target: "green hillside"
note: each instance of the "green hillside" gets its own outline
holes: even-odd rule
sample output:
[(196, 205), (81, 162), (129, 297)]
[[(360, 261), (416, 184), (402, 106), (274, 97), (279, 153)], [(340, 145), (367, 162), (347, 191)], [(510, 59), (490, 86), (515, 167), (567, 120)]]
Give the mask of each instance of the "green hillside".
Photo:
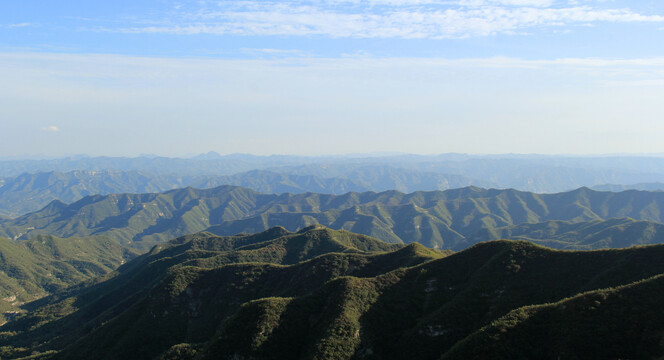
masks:
[(40, 235), (30, 240), (24, 241), (16, 241), (0, 237), (0, 310), (5, 318), (10, 316), (6, 313), (18, 311), (20, 306), (25, 302), (56, 292), (82, 281), (108, 273), (136, 256), (136, 253), (121, 246), (113, 240), (100, 236), (88, 238), (70, 238), (62, 239), (48, 235)]
[[(29, 347), (45, 342), (36, 348), (60, 348), (103, 324), (99, 331), (92, 333), (88, 339), (123, 337), (117, 350), (133, 348), (123, 342), (142, 342), (151, 337), (162, 337), (164, 333), (157, 331), (150, 335), (141, 326), (131, 325), (138, 333), (126, 328), (130, 323), (152, 322), (152, 307), (160, 304), (154, 302), (155, 296), (173, 299), (190, 294), (192, 290), (187, 290), (189, 282), (201, 280), (205, 286), (213, 286), (204, 294), (214, 294), (211, 302), (200, 303), (201, 309), (188, 308), (187, 303), (179, 303), (185, 308), (156, 310), (163, 315), (165, 310), (171, 314), (160, 327), (172, 336), (171, 344), (193, 339), (200, 340), (207, 338), (220, 321), (231, 315), (244, 302), (262, 296), (304, 295), (331, 279), (343, 275), (373, 276), (403, 266), (410, 266), (447, 255), (415, 244), (407, 247), (386, 243), (361, 235), (319, 227), (311, 227), (292, 234), (281, 228), (275, 228), (261, 234), (219, 237), (206, 233), (187, 236), (156, 247), (149, 253), (128, 263), (106, 277), (41, 300), (28, 306), (31, 313), (6, 325), (2, 330), (13, 334), (3, 341), (5, 346)], [(192, 312), (208, 314), (198, 319), (194, 324), (181, 326), (181, 316)], [(160, 346), (164, 341), (154, 338), (155, 350), (164, 351)], [(99, 347), (96, 339), (88, 346)]]
[(658, 275), (653, 277), (626, 285), (587, 292), (554, 303), (521, 307), (494, 321), (461, 341), (442, 357), (442, 359), (559, 359), (563, 358), (598, 359), (660, 359), (664, 353), (662, 338), (664, 331), (664, 309), (661, 302), (664, 297), (664, 275)]
[[(279, 227), (260, 234), (220, 237), (207, 233), (190, 235), (159, 246), (106, 276), (28, 305), (29, 313), (6, 324), (0, 337), (0, 350), (7, 359), (30, 354), (43, 358), (64, 359), (151, 359), (206, 358), (249, 359), (405, 359), (437, 359), (460, 348), (495, 324), (510, 323), (513, 313), (533, 304), (564, 304), (602, 289), (614, 288), (621, 293), (616, 298), (636, 309), (661, 307), (659, 275), (664, 273), (664, 245), (584, 252), (556, 251), (521, 241), (497, 241), (481, 243), (456, 254), (443, 253), (415, 244), (405, 246), (384, 243), (368, 237), (318, 226), (291, 233)], [(514, 342), (531, 327), (541, 327), (541, 334), (563, 330), (565, 321), (551, 323), (532, 310), (533, 324), (523, 322), (524, 329), (504, 335)], [(604, 334), (600, 325), (608, 315), (592, 316), (593, 312), (584, 314), (589, 326), (578, 330), (579, 342)], [(616, 336), (637, 327), (642, 315), (618, 317), (625, 325), (617, 329), (607, 324)], [(627, 358), (638, 358), (637, 347), (615, 342), (616, 353)], [(622, 292), (622, 286), (651, 278), (643, 292)], [(648, 339), (661, 333), (661, 325), (652, 326), (633, 336)], [(632, 309), (607, 302), (607, 309), (630, 314)], [(645, 293), (652, 295), (648, 300), (638, 300)], [(652, 347), (655, 355), (662, 356), (664, 352)], [(571, 305), (569, 319), (573, 319), (575, 308)], [(653, 316), (662, 316), (654, 309)], [(657, 324), (657, 317), (648, 323)]]
[[(185, 188), (158, 194), (116, 194), (105, 196), (89, 196), (69, 205), (54, 201), (42, 210), (10, 220), (0, 220), (0, 235), (14, 239), (28, 239), (40, 234), (49, 234), (60, 237), (106, 235), (124, 244), (145, 251), (155, 244), (180, 236), (205, 230), (220, 235), (261, 232), (275, 226), (283, 226), (291, 232), (316, 223), (336, 229), (342, 229), (371, 236), (393, 243), (419, 242), (429, 247), (460, 250), (480, 241), (504, 237), (529, 238), (546, 241), (547, 246), (566, 248), (594, 248), (659, 242), (658, 224), (637, 223), (624, 225), (621, 231), (612, 221), (604, 224), (594, 222), (616, 218), (625, 218), (660, 223), (664, 220), (664, 193), (656, 192), (628, 191), (617, 193), (595, 191), (585, 188), (559, 194), (537, 194), (512, 190), (489, 190), (472, 187), (450, 190), (404, 194), (396, 191), (353, 193), (334, 195), (313, 193), (270, 195), (239, 187), (223, 186), (204, 190)], [(512, 228), (519, 224), (539, 224), (558, 229), (547, 238), (538, 235), (534, 225), (530, 228)], [(555, 221), (578, 223), (588, 222), (585, 232), (594, 232), (595, 236), (574, 240), (579, 229)], [(622, 231), (625, 236), (617, 241), (609, 237)], [(612, 228), (605, 232), (601, 227)]]
[(488, 240), (509, 239), (527, 240), (550, 248), (563, 249), (589, 250), (607, 248), (622, 248), (636, 245), (640, 245), (664, 243), (664, 224), (648, 221), (639, 221), (629, 218), (612, 218), (607, 220), (596, 220), (580, 222), (558, 221), (551, 221), (529, 224), (521, 224), (512, 226), (481, 230), (468, 237), (467, 241), (471, 243)]
[[(550, 303), (589, 290), (625, 284), (662, 273), (663, 266), (657, 258), (664, 250), (663, 246), (636, 249), (592, 252), (554, 252), (528, 243), (499, 241), (481, 244), (457, 254), (407, 269), (401, 269), (373, 278), (344, 277), (331, 282), (309, 296), (294, 298), (268, 298), (245, 304), (238, 314), (206, 345), (189, 344), (197, 353), (197, 358), (231, 359), (236, 358), (273, 359), (285, 358), (338, 359), (364, 358), (369, 359), (437, 359), (471, 334), (496, 321), (512, 310), (531, 304)], [(577, 341), (591, 341), (602, 334), (603, 317), (588, 317), (591, 324)], [(627, 358), (638, 358), (635, 346), (623, 342), (616, 344)], [(617, 330), (616, 337), (638, 326), (640, 317), (627, 317), (625, 327)], [(646, 338), (660, 335), (662, 314), (651, 322), (659, 325), (644, 330)], [(536, 336), (557, 325), (543, 320), (539, 325), (543, 328), (531, 333)], [(654, 293), (650, 303), (662, 305), (662, 298)], [(514, 336), (513, 347), (528, 340)], [(475, 358), (482, 359), (491, 354), (490, 350)], [(638, 304), (640, 293), (629, 299)], [(664, 355), (664, 348), (658, 348), (659, 357)], [(635, 309), (648, 310), (647, 305)]]

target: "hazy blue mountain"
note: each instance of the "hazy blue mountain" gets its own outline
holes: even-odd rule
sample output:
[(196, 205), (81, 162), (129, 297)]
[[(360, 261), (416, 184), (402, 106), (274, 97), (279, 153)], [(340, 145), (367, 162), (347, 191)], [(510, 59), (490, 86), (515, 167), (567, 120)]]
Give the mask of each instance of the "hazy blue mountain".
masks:
[(17, 176), (27, 172), (42, 172), (55, 171), (59, 172), (82, 171), (101, 171), (105, 170), (122, 171), (141, 171), (153, 173), (171, 174), (175, 173), (186, 174), (191, 176), (204, 174), (225, 175), (256, 169), (257, 165), (244, 161), (227, 158), (219, 160), (203, 160), (144, 156), (133, 158), (111, 157), (93, 157), (40, 160), (0, 161), (0, 176), (5, 177)]
[(7, 178), (0, 188), (0, 214), (8, 216), (15, 216), (38, 210), (54, 200), (70, 203), (89, 195), (99, 194), (104, 195), (115, 193), (136, 193), (159, 192), (185, 186), (185, 181), (176, 176), (155, 176), (151, 174), (135, 171), (74, 171), (66, 173), (52, 172), (26, 173), (13, 178)]
[(209, 152), (192, 157), (192, 159), (197, 160), (216, 160), (221, 159), (224, 157), (218, 153), (213, 151), (209, 151)]
[(361, 182), (343, 178), (325, 178), (309, 175), (286, 174), (262, 170), (253, 170), (248, 172), (228, 176), (208, 177), (193, 181), (187, 185), (198, 188), (208, 188), (217, 187), (223, 185), (234, 185), (249, 188), (264, 193), (272, 194), (316, 192), (318, 193), (341, 194), (352, 191), (357, 192), (376, 190), (369, 184), (365, 184)]
[(234, 185), (247, 187), (264, 193), (293, 193), (314, 192), (340, 194), (351, 191), (367, 191), (373, 189), (346, 179), (323, 179), (311, 176), (290, 175), (256, 170), (229, 176), (187, 176), (172, 174), (157, 174), (135, 171), (74, 171), (66, 173), (53, 172), (37, 173), (26, 173), (14, 178), (2, 179), (6, 182), (0, 186), (0, 215), (12, 217), (39, 210), (55, 199), (68, 204), (89, 195), (105, 195), (117, 193), (138, 193), (159, 192), (189, 186), (200, 188), (209, 188), (224, 185)]
[(0, 161), (0, 177), (12, 177), (28, 172), (44, 172), (55, 171), (59, 172), (82, 171), (101, 171), (105, 170), (124, 171), (132, 170), (160, 174), (184, 174), (188, 176), (205, 175), (230, 175), (257, 169), (262, 169), (272, 166), (287, 166), (315, 162), (325, 158), (318, 158), (298, 156), (260, 156), (245, 154), (220, 155), (212, 152), (191, 158), (172, 158), (156, 156), (122, 157), (91, 157), (81, 156), (56, 159), (30, 160), (8, 160)]
[(606, 184), (593, 186), (592, 189), (600, 191), (609, 191), (618, 192), (628, 190), (656, 191), (664, 191), (664, 183), (658, 182), (653, 183), (643, 183), (627, 185), (619, 184)]
[(500, 188), (513, 188), (526, 191), (541, 192), (560, 192), (584, 186), (588, 187), (600, 184), (613, 183), (630, 183), (664, 181), (664, 159), (660, 158), (609, 158), (564, 158), (552, 157), (547, 159), (474, 159), (461, 162), (439, 164), (435, 163), (417, 165), (417, 170), (423, 170), (458, 174), (499, 184)]
[(498, 187), (497, 184), (460, 175), (425, 172), (409, 169), (397, 168), (384, 165), (360, 164), (312, 164), (293, 167), (274, 168), (270, 171), (281, 172), (285, 174), (311, 175), (321, 178), (343, 178), (348, 179), (373, 191), (383, 191), (394, 190), (405, 192), (444, 190), (469, 186), (488, 187)]
[[(608, 183), (627, 183), (664, 181), (664, 161), (657, 162), (662, 165), (660, 169), (646, 166), (640, 171), (631, 167), (621, 168), (602, 167), (581, 162), (567, 161), (544, 160), (540, 158), (472, 158), (458, 161), (439, 161), (433, 162), (419, 161), (395, 161), (381, 166), (398, 169), (405, 174), (413, 171), (417, 174), (434, 174), (456, 177), (467, 184), (454, 184), (451, 188), (472, 185), (483, 187), (508, 188), (541, 193), (550, 193), (566, 191), (584, 186), (588, 187)], [(376, 167), (376, 161), (366, 163), (312, 163), (293, 167), (271, 168), (272, 171), (282, 171), (286, 173), (308, 174), (323, 177), (346, 177), (354, 179), (366, 168)], [(414, 187), (409, 190), (420, 190)]]
[[(192, 158), (171, 158), (148, 156), (132, 158), (110, 157), (76, 157), (61, 159), (35, 160), (10, 160), (0, 161), (0, 177), (12, 177), (28, 172), (46, 172), (50, 171), (67, 172), (77, 170), (99, 171), (103, 170), (126, 171), (132, 170), (158, 174), (177, 174), (189, 176), (231, 175), (249, 171), (270, 169), (282, 173), (301, 175), (312, 175), (325, 178), (340, 177), (356, 182), (369, 181), (362, 186), (368, 186), (377, 191), (397, 188), (402, 185), (401, 191), (428, 190), (473, 185), (486, 187), (507, 188), (538, 192), (560, 192), (584, 186), (592, 186), (604, 184), (626, 184), (664, 182), (664, 157), (648, 157), (642, 156), (584, 157), (529, 155), (489, 155), (483, 156), (455, 154), (429, 155), (396, 155), (384, 156), (370, 155), (305, 157), (299, 156), (258, 156), (247, 154), (220, 155), (215, 153), (209, 153)], [(385, 167), (418, 172), (412, 175), (403, 175), (388, 181), (378, 182), (374, 175), (363, 174), (362, 168)], [(445, 179), (437, 180), (430, 173), (442, 174)]]

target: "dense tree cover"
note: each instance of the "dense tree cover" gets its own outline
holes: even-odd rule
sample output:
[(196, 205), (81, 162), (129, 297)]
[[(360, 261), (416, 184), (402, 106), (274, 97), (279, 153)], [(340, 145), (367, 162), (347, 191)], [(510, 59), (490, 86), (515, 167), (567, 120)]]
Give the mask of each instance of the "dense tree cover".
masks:
[[(159, 245), (105, 277), (79, 285), (29, 305), (31, 312), (5, 325), (0, 340), (4, 357), (16, 357), (32, 353), (43, 358), (84, 359), (144, 358), (313, 359), (421, 359), (484, 357), (475, 344), (508, 347), (494, 359), (537, 353), (511, 349), (523, 340), (544, 341), (548, 333), (558, 336), (546, 349), (573, 357), (587, 354), (577, 347), (607, 332), (642, 330), (625, 336), (629, 341), (611, 343), (615, 357), (636, 358), (643, 354), (664, 355), (660, 342), (653, 341), (664, 329), (661, 319), (661, 276), (664, 271), (664, 244), (616, 250), (584, 251), (556, 251), (522, 241), (487, 241), (455, 254), (425, 248), (416, 243), (407, 246), (386, 243), (364, 236), (314, 225), (294, 234), (281, 227), (257, 234), (221, 237), (208, 233), (190, 235)], [(633, 346), (633, 341), (648, 343), (647, 348)], [(643, 327), (639, 326), (645, 315), (652, 317)], [(613, 312), (618, 316), (615, 321), (605, 322)], [(579, 313), (582, 326), (573, 321)]]
[(662, 242), (662, 222), (664, 218), (664, 192), (627, 191), (618, 193), (599, 192), (584, 188), (558, 194), (538, 194), (513, 190), (489, 190), (473, 187), (443, 191), (421, 192), (406, 194), (395, 191), (354, 193), (338, 195), (310, 193), (296, 194), (265, 194), (231, 185), (202, 190), (188, 188), (173, 190), (162, 193), (97, 195), (89, 196), (69, 205), (56, 201), (39, 211), (10, 220), (0, 220), (0, 236), (16, 239), (28, 239), (42, 233), (60, 237), (106, 235), (128, 246), (145, 251), (155, 244), (180, 236), (205, 230), (220, 235), (261, 232), (274, 226), (282, 226), (292, 231), (317, 223), (336, 229), (343, 229), (371, 236), (393, 243), (419, 242), (429, 247), (460, 250), (481, 241), (505, 238), (528, 239), (556, 248), (579, 249), (605, 248)]
[(30, 240), (20, 241), (0, 238), (0, 311), (5, 317), (21, 311), (19, 307), (24, 303), (64, 289), (81, 281), (103, 275), (115, 269), (129, 260), (137, 256), (136, 252), (120, 245), (115, 241), (103, 236), (84, 238), (70, 238), (62, 239), (48, 235), (40, 235)]

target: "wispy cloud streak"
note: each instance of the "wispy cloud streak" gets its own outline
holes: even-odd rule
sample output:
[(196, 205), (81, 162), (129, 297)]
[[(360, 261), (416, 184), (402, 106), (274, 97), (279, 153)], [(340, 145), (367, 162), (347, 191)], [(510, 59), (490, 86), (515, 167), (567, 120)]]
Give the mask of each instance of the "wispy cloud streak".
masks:
[(430, 38), (436, 39), (473, 37), (524, 32), (535, 28), (589, 25), (602, 22), (619, 23), (664, 23), (664, 16), (656, 14), (642, 14), (626, 8), (595, 7), (591, 5), (571, 5), (566, 1), (560, 4), (553, 0), (470, 0), (448, 1), (424, 0), (324, 0), (320, 1), (233, 1), (193, 3), (173, 10), (171, 17), (157, 24), (131, 26), (104, 30), (128, 33), (164, 33), (185, 35), (204, 34), (254, 36), (326, 36), (336, 38)]
[(0, 29), (2, 27), (10, 29), (19, 28), (29, 27), (32, 26), (36, 26), (36, 24), (27, 22), (23, 22), (21, 23), (15, 23), (3, 25), (0, 25)]

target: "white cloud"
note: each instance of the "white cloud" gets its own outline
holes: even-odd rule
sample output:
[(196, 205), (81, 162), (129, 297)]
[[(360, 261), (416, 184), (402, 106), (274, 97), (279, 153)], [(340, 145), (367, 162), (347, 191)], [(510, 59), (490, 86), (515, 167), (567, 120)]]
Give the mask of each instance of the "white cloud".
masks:
[(532, 28), (584, 25), (601, 22), (622, 23), (664, 22), (664, 16), (638, 13), (626, 8), (598, 8), (588, 5), (559, 5), (553, 0), (470, 0), (448, 1), (422, 0), (407, 1), (399, 0), (370, 0), (366, 1), (293, 1), (287, 2), (259, 1), (227, 1), (196, 8), (181, 9), (173, 19), (164, 20), (163, 25), (137, 26), (103, 30), (130, 33), (165, 33), (186, 35), (199, 34), (265, 35), (298, 36), (317, 35), (341, 38), (459, 38), (481, 36), (504, 33), (509, 34)]
[(34, 26), (37, 24), (27, 22), (23, 22), (21, 23), (11, 23), (13, 24), (0, 25), (0, 27), (4, 27), (9, 29), (27, 27)]
[(489, 5), (498, 6), (518, 6), (541, 7), (548, 7), (552, 6), (555, 2), (555, 0), (462, 0), (458, 3), (461, 5), (468, 6), (491, 6)]
[(49, 125), (51, 126), (43, 127), (41, 129), (42, 131), (55, 132), (56, 132), (60, 131), (59, 127), (53, 125)]

